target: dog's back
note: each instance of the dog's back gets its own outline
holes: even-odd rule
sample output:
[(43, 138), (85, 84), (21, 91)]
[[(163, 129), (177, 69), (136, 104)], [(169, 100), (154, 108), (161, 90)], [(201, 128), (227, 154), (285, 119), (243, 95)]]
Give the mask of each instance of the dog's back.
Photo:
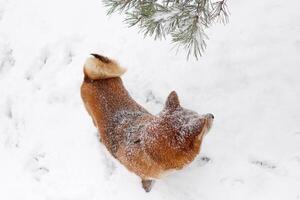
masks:
[[(91, 116), (95, 125), (99, 130), (101, 136), (101, 140), (110, 152), (115, 157), (120, 146), (123, 143), (126, 136), (124, 131), (121, 130), (120, 125), (124, 120), (133, 122), (142, 115), (149, 115), (149, 113), (132, 99), (129, 95), (126, 89), (125, 89), (119, 76), (126, 71), (122, 68), (121, 68), (113, 61), (101, 56), (98, 56), (94, 58), (89, 58), (84, 67), (84, 81), (81, 87), (81, 95), (87, 110)], [(115, 68), (109, 72), (104, 69), (105, 67)], [(99, 57), (104, 59), (100, 60), (99, 61)], [(105, 63), (101, 60), (107, 61)]]

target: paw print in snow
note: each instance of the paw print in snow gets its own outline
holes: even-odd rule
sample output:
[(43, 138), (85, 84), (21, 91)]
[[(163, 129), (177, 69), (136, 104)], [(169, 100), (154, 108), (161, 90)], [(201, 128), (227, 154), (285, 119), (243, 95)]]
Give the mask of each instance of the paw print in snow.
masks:
[(202, 166), (203, 166), (211, 162), (212, 162), (210, 158), (206, 156), (200, 156), (196, 161), (197, 165), (201, 167)]
[(12, 49), (6, 44), (2, 45), (0, 42), (0, 74), (4, 73), (5, 72), (15, 64), (15, 60), (13, 56), (13, 49)]
[(31, 80), (33, 80), (36, 75), (42, 70), (47, 63), (49, 58), (49, 50), (46, 48), (42, 50), (40, 54), (33, 65), (27, 72), (25, 76), (26, 79), (30, 81)]
[(45, 158), (46, 154), (44, 153), (40, 153), (35, 155), (34, 155), (32, 159), (29, 162), (27, 166), (27, 167), (31, 172), (33, 174), (33, 178), (37, 181), (41, 181), (42, 177), (50, 172), (50, 171), (47, 167), (43, 166), (42, 167), (42, 163)]
[(253, 160), (252, 162), (251, 160), (251, 163), (263, 169), (275, 169), (276, 167), (276, 165), (270, 162), (266, 161), (257, 160)]
[(151, 102), (155, 104), (159, 104), (162, 105), (163, 104), (161, 100), (160, 100), (155, 96), (151, 90), (147, 92), (146, 95), (146, 103)]
[(64, 53), (63, 63), (67, 65), (68, 65), (73, 61), (73, 57), (75, 56), (72, 50), (72, 49), (67, 48)]

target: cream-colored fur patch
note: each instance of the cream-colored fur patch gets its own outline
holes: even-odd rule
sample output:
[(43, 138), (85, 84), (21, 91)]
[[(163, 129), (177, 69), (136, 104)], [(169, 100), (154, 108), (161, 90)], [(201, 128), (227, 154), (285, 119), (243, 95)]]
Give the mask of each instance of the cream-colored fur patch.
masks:
[(173, 173), (177, 171), (176, 169), (171, 169), (164, 171), (161, 173), (160, 173), (159, 177), (160, 179), (168, 176)]
[(119, 66), (117, 62), (113, 60), (109, 60), (109, 62), (104, 62), (99, 59), (95, 57), (91, 57), (87, 59), (84, 65), (84, 71), (87, 76), (91, 79), (95, 80), (100, 79), (104, 79), (116, 77), (119, 77), (126, 72), (126, 68)]

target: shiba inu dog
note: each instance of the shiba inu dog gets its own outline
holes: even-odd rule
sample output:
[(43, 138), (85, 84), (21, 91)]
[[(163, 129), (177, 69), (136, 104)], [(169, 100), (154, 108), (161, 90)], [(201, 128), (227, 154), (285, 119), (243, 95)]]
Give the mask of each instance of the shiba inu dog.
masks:
[(84, 80), (81, 87), (81, 94), (85, 107), (92, 119), (95, 126), (98, 128), (101, 142), (105, 145), (109, 152), (126, 167), (129, 171), (133, 172), (140, 177), (142, 181), (142, 185), (146, 192), (150, 191), (155, 179), (158, 179), (168, 171), (181, 169), (192, 161), (199, 153), (203, 137), (210, 129), (212, 125), (214, 116), (211, 114), (200, 115), (193, 111), (186, 109), (181, 106), (177, 95), (175, 91), (171, 92), (167, 98), (164, 109), (157, 115), (153, 115), (140, 105), (132, 98), (124, 87), (120, 76), (125, 73), (125, 69), (118, 65), (116, 61), (100, 55), (92, 54), (92, 57), (88, 58), (84, 65)]

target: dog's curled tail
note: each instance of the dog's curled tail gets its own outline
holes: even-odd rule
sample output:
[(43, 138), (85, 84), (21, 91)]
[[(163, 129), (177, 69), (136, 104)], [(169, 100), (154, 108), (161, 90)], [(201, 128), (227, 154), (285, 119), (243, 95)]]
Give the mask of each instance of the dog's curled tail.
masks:
[(85, 63), (84, 66), (84, 75), (93, 80), (104, 79), (116, 77), (119, 77), (126, 72), (126, 69), (120, 66), (119, 66), (117, 62), (108, 58), (107, 57), (96, 54), (91, 54), (93, 57), (88, 58)]

